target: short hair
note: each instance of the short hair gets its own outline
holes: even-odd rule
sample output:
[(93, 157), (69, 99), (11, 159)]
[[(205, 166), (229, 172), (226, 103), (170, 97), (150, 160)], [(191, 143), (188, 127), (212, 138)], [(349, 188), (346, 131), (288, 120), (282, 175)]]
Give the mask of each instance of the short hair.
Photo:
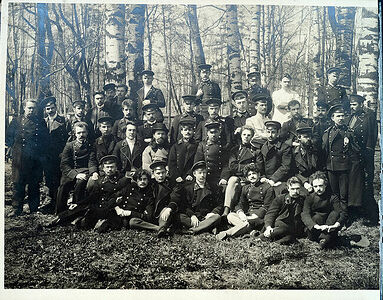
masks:
[(195, 126), (191, 125), (193, 124), (187, 123), (181, 123), (180, 125), (179, 123), (179, 128), (181, 129), (188, 128), (195, 129)]
[(134, 108), (134, 101), (132, 99), (126, 98), (125, 98), (122, 103), (121, 106), (122, 107)]
[(281, 80), (284, 78), (289, 78), (287, 79), (292, 80), (292, 76), (291, 78), (290, 74), (286, 73), (282, 75)]
[(245, 177), (247, 177), (249, 172), (251, 171), (259, 173), (261, 173), (259, 169), (256, 165), (255, 163), (251, 163), (246, 165), (245, 166), (243, 169), (243, 173)]
[(286, 186), (291, 186), (293, 184), (300, 184), (302, 187), (302, 182), (298, 177), (294, 176), (288, 179), (286, 184), (288, 185)]
[(301, 103), (297, 100), (296, 101), (295, 99), (290, 101), (289, 100), (288, 105), (289, 110), (292, 106), (299, 105), (299, 107), (301, 107)]
[(34, 99), (27, 99), (24, 104), (24, 109), (26, 107), (27, 103), (32, 103), (36, 105), (37, 105), (37, 101)]
[(128, 89), (127, 85), (123, 84), (120, 84), (115, 87), (117, 88), (122, 87), (126, 90), (124, 91), (128, 91)]
[(255, 133), (255, 132), (254, 128), (250, 126), (246, 125), (245, 125), (241, 127), (241, 133), (246, 130), (251, 131), (253, 137)]
[(88, 132), (88, 124), (86, 122), (78, 121), (80, 122), (75, 122), (73, 126), (73, 130), (75, 133), (76, 128), (85, 128)]
[(310, 185), (311, 184), (312, 184), (314, 180), (320, 179), (324, 180), (324, 182), (327, 186), (328, 182), (328, 180), (325, 172), (321, 171), (316, 171), (316, 172), (312, 174), (309, 178)]
[(147, 170), (141, 168), (137, 170), (136, 170), (133, 176), (133, 180), (136, 181), (142, 177), (142, 175), (143, 177), (145, 174), (150, 181), (151, 175)]

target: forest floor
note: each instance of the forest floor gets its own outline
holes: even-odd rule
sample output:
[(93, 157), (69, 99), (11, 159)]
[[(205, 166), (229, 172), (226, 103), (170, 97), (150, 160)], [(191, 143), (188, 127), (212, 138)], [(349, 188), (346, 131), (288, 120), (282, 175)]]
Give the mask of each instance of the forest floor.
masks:
[[(318, 244), (302, 238), (295, 244), (288, 246), (254, 240), (250, 238), (235, 239), (219, 242), (210, 234), (195, 236), (176, 235), (163, 239), (158, 239), (154, 233), (143, 232), (125, 229), (104, 234), (99, 234), (93, 231), (78, 231), (72, 226), (59, 227), (48, 229), (41, 226), (52, 220), (54, 216), (39, 213), (27, 214), (14, 218), (7, 217), (10, 211), (11, 188), (9, 181), (11, 170), (10, 165), (6, 163), (5, 210), (5, 265), (4, 284), (5, 288), (17, 289), (24, 288), (86, 288), (103, 289), (107, 288), (122, 289), (320, 289), (379, 289), (379, 227), (366, 227), (359, 220), (340, 234), (339, 242), (335, 249), (327, 250), (318, 250)], [(360, 235), (366, 237), (370, 243), (367, 247), (350, 246), (350, 240), (357, 240)], [(380, 184), (376, 182), (376, 200), (379, 199)]]

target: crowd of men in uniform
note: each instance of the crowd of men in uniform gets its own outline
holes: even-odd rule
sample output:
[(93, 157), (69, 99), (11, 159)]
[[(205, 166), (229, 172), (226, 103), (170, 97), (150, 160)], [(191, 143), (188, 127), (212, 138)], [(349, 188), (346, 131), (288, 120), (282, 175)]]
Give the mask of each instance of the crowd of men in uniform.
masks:
[[(94, 93), (94, 107), (86, 111), (86, 103), (81, 100), (73, 102), (73, 113), (68, 117), (58, 115), (55, 97), (49, 96), (39, 103), (28, 99), (24, 106), (24, 114), (13, 119), (6, 133), (6, 146), (12, 148), (13, 210), (10, 216), (21, 216), (26, 197), (30, 213), (40, 210), (49, 213), (56, 213), (56, 217), (47, 227), (70, 223), (80, 228), (104, 232), (125, 227), (155, 231), (160, 238), (178, 232), (193, 234), (212, 231), (219, 241), (248, 234), (258, 239), (290, 243), (303, 235), (319, 242), (320, 249), (331, 246), (341, 228), (360, 218), (371, 225), (378, 225), (378, 208), (373, 194), (374, 154), (378, 134), (376, 114), (364, 106), (364, 97), (355, 94), (347, 96), (345, 89), (336, 85), (341, 69), (331, 67), (327, 73), (329, 82), (318, 90), (318, 100), (315, 104), (315, 117), (311, 119), (303, 116), (299, 95), (290, 88), (291, 77), (286, 73), (281, 79), (281, 89), (272, 94), (260, 84), (260, 73), (248, 73), (249, 89), (233, 93), (232, 98), (235, 110), (232, 116), (220, 116), (222, 101), (220, 86), (210, 79), (212, 65), (199, 65), (200, 83), (193, 93), (182, 97), (182, 113), (173, 118), (171, 128), (166, 127), (161, 109), (165, 106), (165, 99), (161, 90), (152, 86), (154, 74), (150, 69), (142, 72), (143, 87), (135, 95), (129, 94), (127, 86), (110, 83)], [(44, 179), (49, 191), (49, 204), (40, 208), (40, 184)], [(44, 111), (44, 117), (40, 117), (39, 109)]]

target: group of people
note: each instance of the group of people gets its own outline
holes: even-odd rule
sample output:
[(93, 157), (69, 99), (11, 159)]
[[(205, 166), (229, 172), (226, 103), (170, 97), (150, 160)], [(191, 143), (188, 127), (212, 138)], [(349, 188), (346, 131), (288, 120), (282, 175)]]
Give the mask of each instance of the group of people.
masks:
[[(31, 214), (39, 209), (57, 216), (47, 227), (71, 222), (80, 228), (93, 228), (100, 232), (126, 227), (155, 231), (160, 238), (176, 232), (191, 234), (213, 232), (219, 241), (248, 234), (259, 239), (290, 243), (298, 237), (306, 236), (319, 242), (321, 249), (333, 244), (339, 230), (361, 217), (374, 226), (378, 223), (378, 207), (373, 195), (374, 153), (378, 131), (375, 113), (364, 106), (365, 99), (359, 95), (347, 95), (345, 90), (337, 85), (341, 70), (333, 67), (328, 70), (328, 84), (318, 90), (314, 119), (304, 117), (299, 95), (291, 89), (291, 75), (285, 74), (281, 79), (281, 89), (272, 93), (260, 85), (260, 73), (255, 72), (248, 74), (249, 88), (231, 94), (235, 110), (232, 116), (220, 116), (222, 101), (220, 86), (210, 79), (212, 65), (199, 65), (201, 81), (192, 94), (182, 96), (182, 113), (174, 117), (168, 130), (161, 108), (165, 107), (165, 99), (161, 90), (153, 86), (154, 73), (149, 69), (142, 72), (143, 87), (133, 96), (125, 85), (106, 84), (102, 90), (94, 93), (95, 106), (87, 111), (85, 102), (81, 100), (73, 102), (73, 114), (67, 117), (59, 116), (55, 98), (51, 96), (38, 103), (33, 100), (25, 101), (24, 115), (13, 119), (6, 133), (6, 146), (13, 149), (12, 169), (13, 179), (13, 217), (22, 214), (27, 185), (27, 199)], [(48, 188), (50, 203), (40, 209), (39, 185), (44, 178)], [(39, 117), (38, 109), (44, 111), (44, 118)]]

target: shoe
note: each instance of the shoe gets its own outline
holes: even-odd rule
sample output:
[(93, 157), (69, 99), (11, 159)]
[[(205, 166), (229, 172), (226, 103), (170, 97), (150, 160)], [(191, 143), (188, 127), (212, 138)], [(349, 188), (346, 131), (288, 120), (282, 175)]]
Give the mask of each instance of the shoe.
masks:
[(55, 217), (53, 220), (43, 227), (50, 228), (54, 227), (58, 225), (60, 221), (60, 218), (59, 217)]
[(162, 238), (166, 236), (167, 234), (167, 228), (165, 227), (160, 227), (160, 228), (157, 233), (157, 237), (160, 238)]
[(325, 239), (321, 239), (319, 242), (319, 249), (321, 250), (325, 249), (327, 245), (327, 241)]
[(252, 230), (249, 235), (250, 235), (251, 238), (255, 238), (259, 236), (260, 235), (260, 231), (256, 230)]
[(104, 233), (108, 231), (110, 227), (109, 226), (109, 222), (105, 219), (101, 220), (99, 220), (96, 224), (94, 228), (96, 232), (100, 233)]
[(223, 231), (219, 233), (215, 236), (218, 241), (222, 241), (226, 239), (227, 237), (227, 232)]

